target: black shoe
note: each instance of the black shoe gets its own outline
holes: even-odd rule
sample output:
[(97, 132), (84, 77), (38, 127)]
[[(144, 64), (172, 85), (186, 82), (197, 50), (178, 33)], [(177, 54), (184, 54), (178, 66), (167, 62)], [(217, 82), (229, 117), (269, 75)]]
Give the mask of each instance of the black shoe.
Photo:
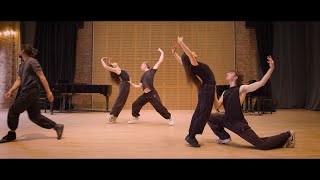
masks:
[(196, 138), (191, 138), (188, 136), (186, 136), (185, 140), (193, 147), (200, 147), (200, 145), (197, 140)]
[(57, 134), (57, 139), (60, 140), (62, 136), (63, 132), (64, 126), (63, 124), (56, 124), (56, 127), (55, 125), (54, 130), (56, 130)]
[(0, 141), (0, 143), (4, 143), (8, 142), (13, 141), (16, 139), (16, 133), (14, 132), (9, 131), (7, 135), (3, 137)]

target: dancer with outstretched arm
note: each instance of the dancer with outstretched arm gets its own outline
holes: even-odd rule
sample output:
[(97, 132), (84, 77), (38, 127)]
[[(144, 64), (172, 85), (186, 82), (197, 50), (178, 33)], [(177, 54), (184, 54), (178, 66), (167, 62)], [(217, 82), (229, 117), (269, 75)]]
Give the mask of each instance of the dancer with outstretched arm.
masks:
[(242, 112), (242, 104), (245, 99), (247, 93), (253, 92), (265, 85), (270, 78), (274, 69), (274, 62), (271, 56), (268, 56), (267, 58), (270, 68), (260, 81), (247, 85), (242, 85), (243, 76), (240, 72), (236, 70), (232, 70), (227, 73), (226, 79), (230, 86), (230, 88), (224, 91), (222, 95), (218, 101), (217, 95), (215, 95), (214, 105), (217, 110), (223, 105), (225, 110), (225, 114), (219, 113), (212, 113), (209, 119), (208, 123), (212, 130), (219, 138), (216, 142), (219, 144), (225, 144), (231, 141), (230, 135), (226, 132), (224, 128), (228, 129), (235, 133), (248, 142), (253, 145), (258, 149), (263, 150), (267, 150), (277, 148), (286, 147), (291, 148), (295, 147), (295, 134), (293, 131), (289, 131), (273, 136), (260, 138), (251, 128), (245, 118)]
[[(209, 119), (213, 105), (216, 81), (215, 82), (215, 77), (209, 66), (203, 63), (198, 61), (197, 54), (189, 49), (183, 41), (183, 37), (178, 37), (178, 43), (173, 46), (172, 51), (175, 58), (179, 63), (183, 65), (186, 75), (188, 82), (193, 82), (198, 89), (198, 101), (197, 106), (193, 115), (191, 121), (189, 129), (189, 134), (184, 139), (193, 147), (201, 147), (197, 140), (195, 136), (198, 134), (202, 134), (208, 119)], [(184, 52), (181, 57), (176, 53), (179, 43)]]
[[(130, 90), (130, 85), (128, 81), (130, 81), (129, 74), (124, 70), (119, 67), (118, 63), (111, 63), (112, 58), (104, 57), (100, 60), (104, 68), (110, 72), (111, 79), (115, 84), (119, 85), (119, 93), (117, 98), (112, 108), (108, 119), (110, 124), (115, 123), (126, 102), (127, 101)], [(108, 58), (109, 65), (108, 66), (105, 62)]]
[(135, 84), (130, 81), (129, 82), (130, 84), (136, 88), (142, 88), (144, 93), (139, 97), (137, 99), (132, 105), (132, 114), (133, 118), (128, 121), (129, 125), (137, 121), (140, 115), (140, 111), (145, 104), (149, 102), (161, 116), (167, 120), (169, 125), (172, 126), (176, 123), (174, 121), (171, 117), (171, 115), (167, 109), (162, 103), (161, 101), (158, 93), (153, 85), (154, 79), (155, 74), (160, 66), (164, 59), (164, 53), (159, 47), (158, 50), (161, 54), (159, 60), (151, 69), (148, 63), (146, 61), (141, 64), (141, 70), (145, 72), (142, 76), (139, 84)]

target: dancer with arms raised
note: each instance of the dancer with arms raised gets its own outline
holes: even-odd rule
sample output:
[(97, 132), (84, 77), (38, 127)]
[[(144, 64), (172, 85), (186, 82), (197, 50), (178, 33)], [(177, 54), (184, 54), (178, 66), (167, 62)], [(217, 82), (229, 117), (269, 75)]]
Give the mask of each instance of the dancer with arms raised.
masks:
[[(184, 67), (186, 75), (188, 82), (193, 82), (198, 89), (198, 101), (197, 106), (193, 115), (191, 121), (189, 129), (189, 134), (184, 139), (193, 147), (201, 147), (197, 140), (195, 136), (198, 134), (202, 134), (208, 119), (209, 119), (213, 105), (216, 81), (215, 82), (215, 77), (209, 66), (203, 63), (198, 61), (198, 57), (196, 53), (190, 50), (183, 41), (183, 37), (178, 37), (178, 43), (172, 47), (172, 52), (177, 61)], [(179, 44), (184, 52), (181, 57), (176, 53)]]
[(283, 147), (293, 148), (295, 145), (295, 134), (293, 131), (289, 131), (273, 136), (260, 138), (251, 128), (245, 118), (242, 112), (242, 104), (245, 99), (247, 93), (253, 92), (265, 85), (270, 78), (274, 69), (274, 62), (272, 57), (268, 56), (267, 58), (270, 68), (260, 81), (247, 85), (242, 85), (243, 76), (240, 72), (236, 70), (232, 70), (227, 73), (226, 79), (230, 86), (230, 88), (224, 91), (222, 95), (218, 101), (217, 95), (215, 95), (214, 105), (217, 110), (223, 105), (225, 110), (225, 114), (217, 113), (212, 113), (209, 119), (208, 123), (212, 130), (219, 138), (216, 142), (220, 144), (225, 144), (231, 141), (230, 135), (226, 132), (224, 128), (228, 129), (235, 133), (248, 142), (256, 147), (257, 149), (266, 150)]
[(145, 104), (149, 102), (161, 116), (167, 120), (169, 125), (172, 126), (176, 123), (174, 121), (171, 117), (171, 115), (167, 109), (162, 103), (161, 101), (158, 93), (153, 85), (154, 79), (155, 74), (160, 66), (164, 59), (164, 53), (159, 47), (158, 50), (161, 54), (159, 60), (151, 69), (148, 63), (146, 61), (141, 64), (141, 70), (145, 72), (142, 76), (139, 84), (135, 84), (130, 81), (129, 83), (136, 88), (142, 88), (144, 93), (139, 97), (137, 99), (132, 105), (132, 114), (133, 118), (127, 122), (130, 124), (133, 123), (137, 121), (140, 115), (140, 111)]
[[(129, 74), (124, 70), (119, 67), (118, 63), (111, 63), (112, 58), (104, 57), (100, 60), (104, 68), (110, 72), (111, 79), (115, 84), (119, 85), (119, 93), (117, 98), (113, 106), (108, 119), (109, 119), (109, 123), (116, 123), (116, 121), (126, 102), (127, 101), (130, 90), (130, 85), (128, 81), (130, 81)], [(109, 65), (108, 66), (105, 62), (108, 58)]]

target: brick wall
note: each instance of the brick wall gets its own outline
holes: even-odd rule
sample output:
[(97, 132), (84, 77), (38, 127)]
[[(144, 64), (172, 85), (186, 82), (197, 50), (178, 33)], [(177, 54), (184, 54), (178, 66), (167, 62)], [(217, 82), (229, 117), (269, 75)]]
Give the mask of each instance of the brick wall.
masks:
[(236, 69), (240, 70), (245, 76), (244, 77), (244, 82), (255, 79), (258, 80), (258, 74), (257, 51), (256, 36), (255, 29), (250, 28), (246, 28), (245, 23), (245, 21), (235, 21), (235, 36), (236, 42), (235, 40), (236, 54)]
[[(11, 103), (11, 100), (5, 101), (3, 98), (4, 93), (8, 91), (12, 86), (14, 82), (16, 79), (16, 75), (18, 63), (18, 57), (17, 53), (20, 41), (19, 30), (19, 22), (13, 21), (8, 21), (4, 22), (0, 22), (0, 77), (0, 109), (9, 107)], [(7, 34), (6, 30), (12, 30), (17, 33), (13, 35), (11, 34)]]
[[(93, 23), (90, 21), (86, 21), (88, 22), (84, 22), (84, 26), (83, 28), (78, 30), (76, 57), (75, 83), (82, 83), (91, 84), (92, 82), (92, 57), (93, 49), (92, 51), (93, 46), (92, 41), (92, 27)], [(91, 108), (92, 96), (93, 95), (88, 94), (74, 95), (73, 102), (76, 108)]]

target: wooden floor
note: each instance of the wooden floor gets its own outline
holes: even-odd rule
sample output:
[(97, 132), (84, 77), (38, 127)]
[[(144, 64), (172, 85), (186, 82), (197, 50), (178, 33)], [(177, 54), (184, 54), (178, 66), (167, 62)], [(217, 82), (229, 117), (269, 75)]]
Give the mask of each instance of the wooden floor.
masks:
[[(228, 145), (219, 145), (212, 142), (217, 138), (206, 125), (204, 133), (197, 137), (202, 146), (201, 148), (191, 148), (185, 143), (184, 138), (187, 133), (190, 120), (193, 111), (171, 111), (173, 118), (176, 119), (176, 125), (172, 127), (168, 126), (167, 121), (154, 111), (142, 111), (140, 121), (136, 124), (127, 124), (127, 119), (131, 117), (128, 109), (121, 113), (117, 124), (107, 124), (106, 113), (100, 112), (83, 112), (44, 114), (46, 116), (57, 122), (65, 124), (65, 129), (62, 140), (58, 141), (54, 130), (43, 129), (30, 122), (26, 113), (21, 114), (19, 127), (17, 131), (17, 141), (3, 144), (0, 144), (0, 158), (320, 158), (320, 112), (301, 110), (280, 110), (273, 114), (268, 114), (260, 116), (252, 115), (246, 115), (247, 120), (256, 133), (261, 136), (265, 136), (274, 135), (288, 130), (292, 130), (296, 131), (296, 148), (290, 149), (284, 148), (266, 151), (256, 150), (248, 143), (231, 132), (232, 142)], [(7, 110), (0, 110), (0, 137), (6, 134), (8, 130), (6, 122)]]

